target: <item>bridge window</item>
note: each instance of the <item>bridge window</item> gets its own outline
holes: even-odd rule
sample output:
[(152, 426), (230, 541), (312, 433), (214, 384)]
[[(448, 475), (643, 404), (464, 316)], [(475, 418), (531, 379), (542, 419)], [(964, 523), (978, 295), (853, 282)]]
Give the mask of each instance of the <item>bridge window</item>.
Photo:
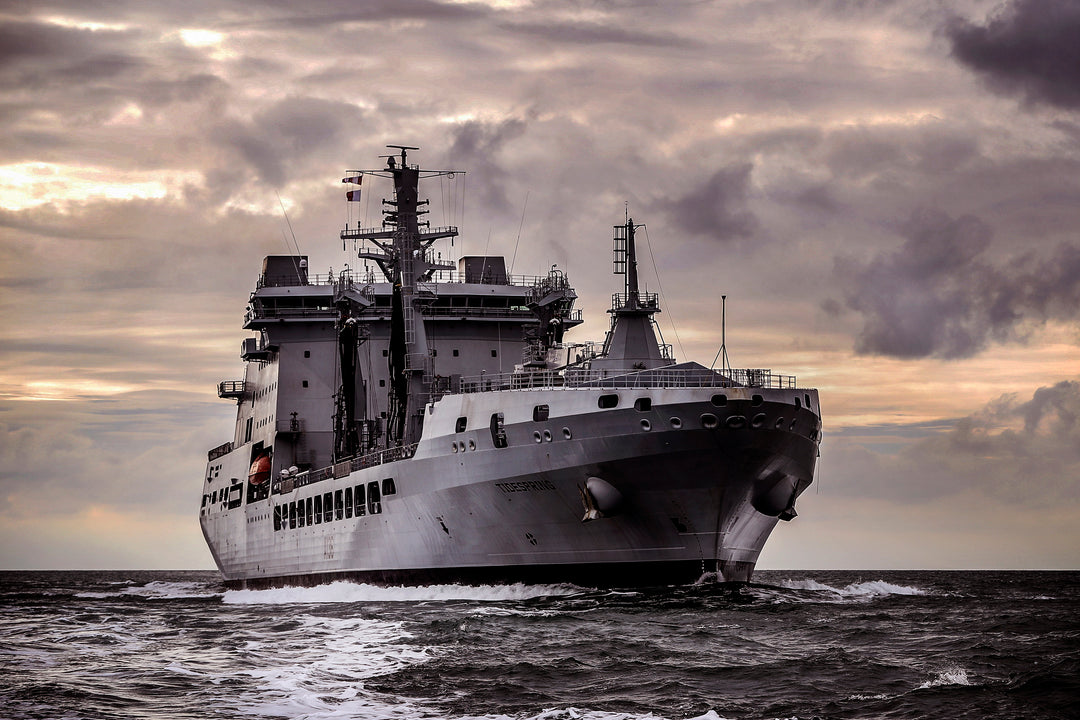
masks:
[(380, 496), (379, 485), (377, 481), (368, 482), (367, 488), (368, 496), (368, 512), (373, 515), (381, 513), (381, 500)]
[(366, 507), (364, 487), (363, 485), (358, 485), (354, 487), (354, 512), (357, 517), (364, 516), (366, 513)]

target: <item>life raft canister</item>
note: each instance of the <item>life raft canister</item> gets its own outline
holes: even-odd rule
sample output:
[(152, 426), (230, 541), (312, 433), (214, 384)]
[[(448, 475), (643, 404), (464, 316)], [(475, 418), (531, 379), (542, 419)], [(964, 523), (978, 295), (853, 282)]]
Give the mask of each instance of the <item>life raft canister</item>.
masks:
[(253, 485), (259, 485), (267, 481), (270, 477), (271, 465), (270, 457), (267, 453), (257, 457), (253, 462), (250, 468), (248, 478), (249, 482)]

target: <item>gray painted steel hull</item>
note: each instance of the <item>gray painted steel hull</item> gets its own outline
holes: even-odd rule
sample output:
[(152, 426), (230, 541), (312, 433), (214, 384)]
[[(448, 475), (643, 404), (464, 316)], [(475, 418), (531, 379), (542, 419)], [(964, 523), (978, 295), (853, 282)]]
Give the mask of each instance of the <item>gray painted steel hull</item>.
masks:
[[(448, 395), (428, 406), (423, 438), (412, 458), (381, 464), (293, 489), (280, 485), (266, 498), (231, 508), (223, 502), (204, 508), (200, 522), (211, 552), (227, 583), (235, 587), (311, 584), (340, 579), (387, 583), (562, 581), (594, 586), (636, 586), (692, 581), (711, 571), (724, 581), (749, 581), (761, 550), (779, 517), (793, 510), (794, 498), (812, 482), (821, 430), (814, 390), (729, 388), (723, 407), (713, 403), (717, 388), (620, 388), (617, 407), (598, 410), (597, 398), (612, 391), (593, 388), (550, 388)], [(298, 526), (275, 526), (275, 514), (304, 499), (387, 479), (392, 477), (396, 492), (381, 499), (381, 512)], [(618, 491), (622, 502), (605, 516), (584, 523), (583, 490), (589, 478), (600, 478)], [(245, 477), (248, 458), (242, 447), (210, 463), (226, 476)], [(507, 447), (495, 447), (486, 419), (494, 412), (505, 414)], [(532, 421), (532, 409), (543, 403), (551, 408), (547, 421)], [(635, 398), (649, 397), (650, 410), (634, 410)], [(457, 433), (456, 419), (468, 417), (469, 427)]]

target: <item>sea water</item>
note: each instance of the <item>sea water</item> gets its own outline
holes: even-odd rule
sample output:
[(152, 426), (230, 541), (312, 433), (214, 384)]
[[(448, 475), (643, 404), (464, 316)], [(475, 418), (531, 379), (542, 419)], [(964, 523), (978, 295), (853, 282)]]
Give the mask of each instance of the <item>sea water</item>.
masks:
[(320, 587), (246, 591), (226, 590), (215, 572), (0, 572), (0, 716), (6, 718), (420, 718), (548, 720), (614, 720), (802, 718), (1080, 718), (1080, 572), (806, 572), (760, 571), (750, 586), (709, 583), (642, 590), (602, 590), (564, 585), (385, 587), (340, 583)]

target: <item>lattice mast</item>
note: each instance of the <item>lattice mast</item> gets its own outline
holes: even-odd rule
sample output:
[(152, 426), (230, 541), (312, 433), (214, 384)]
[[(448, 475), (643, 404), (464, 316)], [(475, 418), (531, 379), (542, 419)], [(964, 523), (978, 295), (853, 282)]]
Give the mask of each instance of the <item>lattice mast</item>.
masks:
[(422, 428), (422, 410), (431, 373), (431, 359), (420, 305), (422, 300), (418, 285), (438, 270), (453, 270), (452, 265), (433, 262), (429, 248), (436, 239), (456, 237), (457, 227), (430, 229), (429, 223), (419, 218), (427, 212), (428, 200), (418, 199), (419, 178), (453, 173), (446, 171), (422, 171), (417, 165), (408, 165), (407, 152), (419, 148), (399, 145), (387, 145), (400, 151), (400, 155), (388, 155), (386, 168), (378, 171), (364, 171), (359, 174), (391, 178), (395, 194), (392, 200), (383, 200), (383, 222), (381, 228), (346, 230), (341, 234), (342, 240), (369, 240), (375, 247), (362, 246), (357, 256), (375, 261), (392, 285), (391, 333), (388, 354), (390, 380), (386, 435), (387, 448), (418, 442)]

